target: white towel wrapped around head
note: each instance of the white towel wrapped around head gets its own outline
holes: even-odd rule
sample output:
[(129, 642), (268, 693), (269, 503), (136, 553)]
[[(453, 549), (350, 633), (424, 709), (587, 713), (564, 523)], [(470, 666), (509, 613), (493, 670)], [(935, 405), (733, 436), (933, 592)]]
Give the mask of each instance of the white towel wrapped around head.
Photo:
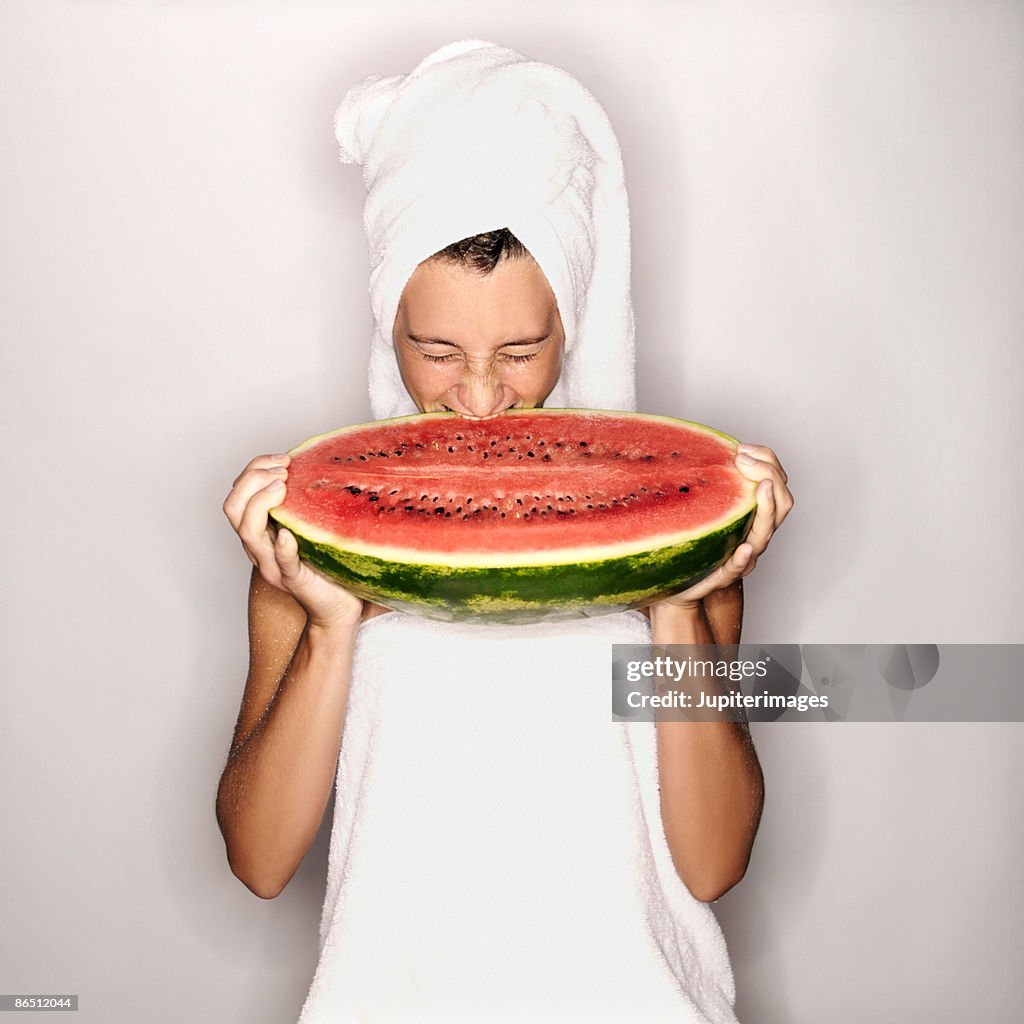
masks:
[(392, 330), (402, 290), (418, 264), (456, 240), (507, 227), (527, 248), (543, 270), (556, 297), (566, 337), (564, 370), (547, 406), (634, 409), (634, 336), (630, 286), (629, 214), (620, 150), (607, 116), (593, 96), (568, 73), (486, 42), (466, 41), (442, 47), (405, 76), (371, 76), (349, 91), (337, 112), (335, 127), (343, 161), (361, 164), (367, 191), (364, 222), (369, 244), (371, 304), (375, 323), (368, 376), (373, 415), (381, 419), (417, 411), (401, 382), (393, 347)]

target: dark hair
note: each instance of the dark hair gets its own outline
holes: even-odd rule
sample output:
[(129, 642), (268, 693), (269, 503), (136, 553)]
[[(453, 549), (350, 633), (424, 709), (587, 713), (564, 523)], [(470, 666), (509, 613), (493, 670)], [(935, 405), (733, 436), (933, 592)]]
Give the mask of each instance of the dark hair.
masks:
[(462, 265), (472, 269), (482, 275), (490, 274), (502, 260), (526, 257), (531, 255), (521, 241), (507, 228), (501, 228), (459, 240), (434, 254), (431, 259)]

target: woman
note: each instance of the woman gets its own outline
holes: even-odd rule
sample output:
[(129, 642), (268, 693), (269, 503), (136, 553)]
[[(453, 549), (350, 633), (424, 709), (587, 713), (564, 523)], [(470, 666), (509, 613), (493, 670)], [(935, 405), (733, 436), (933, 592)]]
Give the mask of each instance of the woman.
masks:
[[(331, 1020), (733, 1020), (734, 988), (721, 934), (707, 906), (743, 876), (759, 819), (764, 789), (747, 730), (733, 723), (612, 724), (607, 704), (608, 643), (736, 642), (740, 635), (743, 578), (792, 506), (784, 472), (770, 449), (744, 445), (736, 465), (757, 484), (758, 511), (750, 535), (721, 569), (696, 586), (635, 613), (513, 629), (428, 623), (363, 603), (298, 560), (295, 538), (285, 529), (272, 536), (267, 517), (286, 492), (288, 456), (259, 456), (236, 480), (224, 508), (254, 566), (250, 596), (251, 667), (217, 807), (232, 869), (258, 896), (275, 897), (294, 873), (317, 832), (333, 783), (338, 785), (319, 967), (302, 1015), (303, 1024)], [(375, 327), (369, 376), (375, 415), (444, 410), (478, 419), (545, 404), (618, 408), (632, 407), (632, 318), (628, 281), (628, 216), (618, 146), (600, 106), (567, 74), (489, 44), (461, 43), (437, 51), (406, 77), (368, 79), (345, 97), (336, 126), (344, 157), (364, 165)]]

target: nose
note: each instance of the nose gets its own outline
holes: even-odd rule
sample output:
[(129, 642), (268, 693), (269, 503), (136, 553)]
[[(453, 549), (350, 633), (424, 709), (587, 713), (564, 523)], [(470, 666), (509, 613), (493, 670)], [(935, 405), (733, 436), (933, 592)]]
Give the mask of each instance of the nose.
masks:
[(455, 411), (463, 415), (475, 418), (483, 418), (495, 415), (510, 407), (516, 399), (514, 392), (491, 372), (468, 369), (461, 380), (446, 396), (446, 404)]

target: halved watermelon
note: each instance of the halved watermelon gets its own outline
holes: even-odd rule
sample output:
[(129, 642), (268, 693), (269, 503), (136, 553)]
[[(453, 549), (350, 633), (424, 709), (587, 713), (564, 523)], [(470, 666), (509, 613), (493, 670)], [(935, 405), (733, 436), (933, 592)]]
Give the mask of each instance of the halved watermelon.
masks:
[(393, 608), (439, 619), (524, 622), (608, 613), (641, 606), (693, 584), (724, 562), (744, 537), (754, 514), (754, 485), (734, 467), (735, 439), (705, 426), (665, 417), (615, 412), (552, 409), (510, 411), (492, 420), (474, 421), (449, 413), (424, 414), (348, 427), (313, 438), (291, 451), (286, 500), (271, 516), (295, 534), (302, 558), (359, 596)]

